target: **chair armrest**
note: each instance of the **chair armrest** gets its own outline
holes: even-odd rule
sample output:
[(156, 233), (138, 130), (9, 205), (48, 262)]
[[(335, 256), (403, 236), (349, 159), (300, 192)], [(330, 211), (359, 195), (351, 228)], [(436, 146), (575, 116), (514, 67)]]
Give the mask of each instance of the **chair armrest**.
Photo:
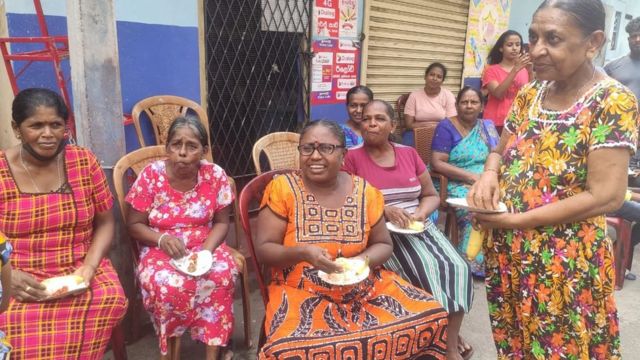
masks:
[(447, 196), (447, 192), (448, 178), (444, 175), (435, 171), (431, 170), (430, 173), (431, 177), (439, 182), (439, 189), (440, 207), (442, 210), (446, 209), (448, 205), (446, 202)]

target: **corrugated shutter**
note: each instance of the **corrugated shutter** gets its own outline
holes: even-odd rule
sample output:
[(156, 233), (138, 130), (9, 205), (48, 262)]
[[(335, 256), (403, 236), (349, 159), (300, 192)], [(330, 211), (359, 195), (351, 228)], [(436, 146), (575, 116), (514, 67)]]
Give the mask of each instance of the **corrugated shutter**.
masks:
[(469, 0), (366, 0), (365, 27), (366, 40), (364, 44), (361, 82), (372, 89), (376, 97), (394, 103), (401, 94), (424, 87), (424, 71), (429, 64), (436, 61), (442, 62), (448, 70), (445, 86), (456, 93), (460, 87), (462, 75), (465, 42), (469, 7)]

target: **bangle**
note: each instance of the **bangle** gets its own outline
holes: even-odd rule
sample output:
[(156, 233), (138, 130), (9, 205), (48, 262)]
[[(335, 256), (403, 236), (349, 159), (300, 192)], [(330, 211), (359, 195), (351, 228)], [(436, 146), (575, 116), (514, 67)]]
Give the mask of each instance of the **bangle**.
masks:
[(157, 247), (161, 247), (161, 242), (164, 238), (165, 236), (169, 236), (169, 234), (165, 232), (166, 233), (162, 233), (158, 239), (157, 243)]
[(499, 174), (499, 171), (496, 169), (491, 168), (487, 168), (483, 170), (486, 172), (487, 171), (491, 171), (497, 173), (495, 174)]
[(92, 268), (94, 272), (97, 270), (97, 266), (92, 265), (87, 263), (83, 263), (84, 266), (87, 266)]

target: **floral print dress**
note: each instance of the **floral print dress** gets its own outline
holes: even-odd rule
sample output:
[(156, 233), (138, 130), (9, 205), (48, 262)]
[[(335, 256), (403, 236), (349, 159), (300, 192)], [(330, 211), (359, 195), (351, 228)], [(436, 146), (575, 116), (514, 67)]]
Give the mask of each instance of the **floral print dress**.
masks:
[[(620, 359), (618, 319), (613, 293), (614, 275), (612, 245), (606, 233), (605, 215), (601, 215), (575, 222), (529, 229), (505, 229), (494, 232), (494, 238), (485, 244), (487, 294), (494, 339), (499, 359)], [(504, 200), (511, 212), (520, 213), (576, 195), (586, 190), (587, 158), (590, 152), (602, 148), (623, 147), (632, 151), (636, 148), (638, 111), (634, 95), (619, 83), (608, 78), (597, 83), (566, 111), (547, 111), (541, 105), (548, 88), (547, 82), (532, 82), (520, 91), (504, 128), (512, 134), (503, 154), (500, 185)]]
[[(226, 346), (233, 329), (233, 305), (234, 283), (238, 270), (226, 244), (221, 244), (213, 253), (213, 267), (202, 276), (194, 277), (180, 273), (169, 263), (170, 257), (157, 247), (142, 247), (138, 270), (138, 277), (142, 288), (143, 302), (146, 309), (152, 316), (154, 327), (159, 337), (161, 354), (167, 354), (167, 337), (179, 337), (190, 327), (192, 338), (211, 346)], [(125, 199), (137, 211), (148, 213), (150, 226), (154, 231), (165, 232), (183, 240), (188, 251), (196, 252), (200, 250), (210, 231), (214, 214), (233, 202), (233, 195), (225, 171), (217, 165), (203, 161), (200, 165), (197, 182), (194, 188), (186, 192), (176, 191), (169, 183), (164, 159), (147, 166), (138, 177)]]

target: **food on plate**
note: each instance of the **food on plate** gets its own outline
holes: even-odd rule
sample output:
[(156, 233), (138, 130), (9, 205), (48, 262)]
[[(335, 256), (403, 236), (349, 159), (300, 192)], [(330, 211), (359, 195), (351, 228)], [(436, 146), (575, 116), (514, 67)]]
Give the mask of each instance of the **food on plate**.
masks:
[(425, 230), (425, 226), (423, 222), (418, 221), (414, 221), (409, 224), (408, 229), (420, 232), (422, 232)]
[(196, 271), (197, 270), (198, 254), (196, 253), (192, 253), (188, 258), (188, 262), (187, 271), (192, 273)]
[(335, 259), (335, 263), (341, 267), (343, 271), (329, 274), (327, 274), (327, 278), (332, 282), (337, 283), (346, 283), (350, 282), (359, 277), (365, 272), (368, 267), (368, 257), (364, 260), (359, 258), (348, 258), (340, 257)]
[(66, 275), (68, 276), (63, 276), (46, 279), (41, 282), (46, 287), (46, 291), (49, 295), (49, 297), (53, 298), (61, 296), (69, 292), (87, 287), (82, 276), (76, 275)]

